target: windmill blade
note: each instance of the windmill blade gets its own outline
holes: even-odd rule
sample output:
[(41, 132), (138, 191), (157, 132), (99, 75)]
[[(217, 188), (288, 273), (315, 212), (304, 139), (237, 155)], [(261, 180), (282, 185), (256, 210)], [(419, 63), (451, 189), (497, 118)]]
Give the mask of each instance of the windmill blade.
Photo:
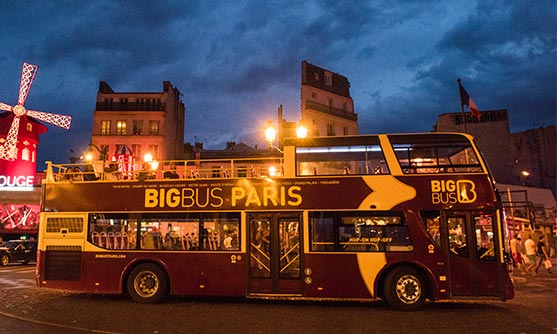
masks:
[(18, 104), (23, 106), (26, 100), (33, 81), (38, 68), (38, 66), (26, 63), (23, 64), (20, 88), (18, 99)]
[(17, 154), (17, 150), (16, 146), (20, 121), (20, 117), (15, 116), (12, 123), (4, 145), (0, 151), (0, 159), (9, 160), (15, 160)]
[(27, 115), (31, 117), (35, 118), (66, 129), (70, 129), (72, 118), (71, 116), (62, 115), (45, 112), (39, 111), (27, 110)]
[(0, 102), (0, 110), (11, 111), (13, 107), (4, 103)]

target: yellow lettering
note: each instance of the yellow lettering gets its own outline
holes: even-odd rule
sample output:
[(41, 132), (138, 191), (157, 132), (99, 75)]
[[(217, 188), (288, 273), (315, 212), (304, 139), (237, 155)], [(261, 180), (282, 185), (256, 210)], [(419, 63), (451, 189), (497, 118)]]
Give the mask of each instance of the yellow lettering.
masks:
[(440, 192), (441, 190), (440, 181), (436, 180), (432, 180), (431, 183), (431, 191), (435, 193)]
[(263, 204), (266, 208), (267, 207), (270, 200), (274, 206), (278, 206), (277, 197), (277, 192), (276, 188), (272, 187), (264, 187), (263, 192)]
[(148, 208), (152, 208), (157, 206), (158, 204), (158, 193), (156, 189), (145, 189), (145, 207)]
[(297, 192), (301, 191), (301, 187), (297, 186), (293, 186), (288, 189), (288, 193), (289, 197), (293, 200), (289, 200), (288, 202), (288, 205), (293, 206), (297, 206), (301, 204), (302, 202), (302, 196), (298, 193)]
[(250, 205), (251, 204), (255, 204), (255, 205), (260, 207), (261, 205), (261, 201), (257, 193), (257, 191), (255, 187), (251, 187), (247, 196), (247, 198), (245, 204), (246, 207)]
[(168, 190), (166, 194), (166, 202), (169, 207), (175, 207), (179, 206), (180, 202), (180, 193), (178, 189), (172, 188)]
[(244, 198), (246, 194), (244, 189), (240, 187), (233, 187), (231, 190), (231, 203), (232, 207), (235, 207), (237, 205), (237, 201), (242, 199)]
[(223, 190), (220, 188), (215, 188), (211, 189), (211, 197), (217, 200), (217, 202), (215, 203), (211, 203), (211, 206), (217, 208), (217, 207), (221, 207), (224, 201), (222, 197), (217, 194), (217, 192), (221, 192)]
[(183, 188), (182, 191), (182, 207), (188, 208), (194, 206), (195, 204), (194, 196), (194, 192), (193, 189), (189, 188)]

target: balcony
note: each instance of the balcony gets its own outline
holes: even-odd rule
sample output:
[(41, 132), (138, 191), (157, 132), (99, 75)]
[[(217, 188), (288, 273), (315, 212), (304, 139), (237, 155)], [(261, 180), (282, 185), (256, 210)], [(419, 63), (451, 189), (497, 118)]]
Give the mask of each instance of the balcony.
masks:
[(165, 111), (165, 103), (160, 103), (156, 104), (152, 103), (149, 104), (145, 103), (127, 102), (123, 103), (119, 102), (114, 102), (110, 103), (104, 102), (96, 102), (96, 111)]
[(353, 121), (357, 121), (358, 118), (356, 113), (351, 112), (340, 109), (313, 101), (309, 100), (306, 100), (306, 109), (310, 109), (325, 113), (342, 118)]

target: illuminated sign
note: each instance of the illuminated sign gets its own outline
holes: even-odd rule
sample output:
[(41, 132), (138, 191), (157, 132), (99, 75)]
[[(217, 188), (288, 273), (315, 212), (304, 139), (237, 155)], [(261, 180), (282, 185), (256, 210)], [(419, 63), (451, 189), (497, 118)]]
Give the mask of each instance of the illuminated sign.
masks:
[(475, 189), (475, 183), (470, 180), (431, 180), (431, 186), (432, 204), (452, 204), (461, 203), (463, 204), (472, 203), (476, 200), (477, 196)]
[(278, 186), (252, 187), (248, 189), (242, 187), (236, 186), (223, 189), (222, 187), (204, 188), (195, 188), (189, 187), (181, 188), (159, 189), (145, 189), (145, 208), (163, 208), (167, 207), (172, 208), (193, 208), (191, 207), (204, 208), (209, 207), (214, 208), (218, 208), (222, 207), (226, 198), (232, 208), (240, 207), (245, 208), (253, 207), (257, 208), (266, 207), (297, 207), (302, 203), (301, 186)]

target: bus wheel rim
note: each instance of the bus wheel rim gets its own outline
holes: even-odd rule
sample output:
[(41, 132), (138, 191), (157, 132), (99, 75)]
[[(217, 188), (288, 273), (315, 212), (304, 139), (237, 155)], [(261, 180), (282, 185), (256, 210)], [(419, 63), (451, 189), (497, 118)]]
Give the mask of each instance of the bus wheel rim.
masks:
[(2, 255), (1, 262), (2, 260), (2, 265), (4, 265), (4, 266), (8, 264), (9, 263), (9, 259), (8, 256), (4, 255), (3, 257)]
[(138, 294), (140, 296), (144, 298), (148, 298), (156, 294), (160, 287), (159, 277), (154, 273), (150, 271), (144, 271), (139, 273), (135, 276), (134, 283), (134, 289)]
[(419, 300), (422, 292), (419, 280), (415, 276), (411, 275), (404, 275), (397, 280), (396, 292), (399, 299), (406, 304), (412, 304)]

